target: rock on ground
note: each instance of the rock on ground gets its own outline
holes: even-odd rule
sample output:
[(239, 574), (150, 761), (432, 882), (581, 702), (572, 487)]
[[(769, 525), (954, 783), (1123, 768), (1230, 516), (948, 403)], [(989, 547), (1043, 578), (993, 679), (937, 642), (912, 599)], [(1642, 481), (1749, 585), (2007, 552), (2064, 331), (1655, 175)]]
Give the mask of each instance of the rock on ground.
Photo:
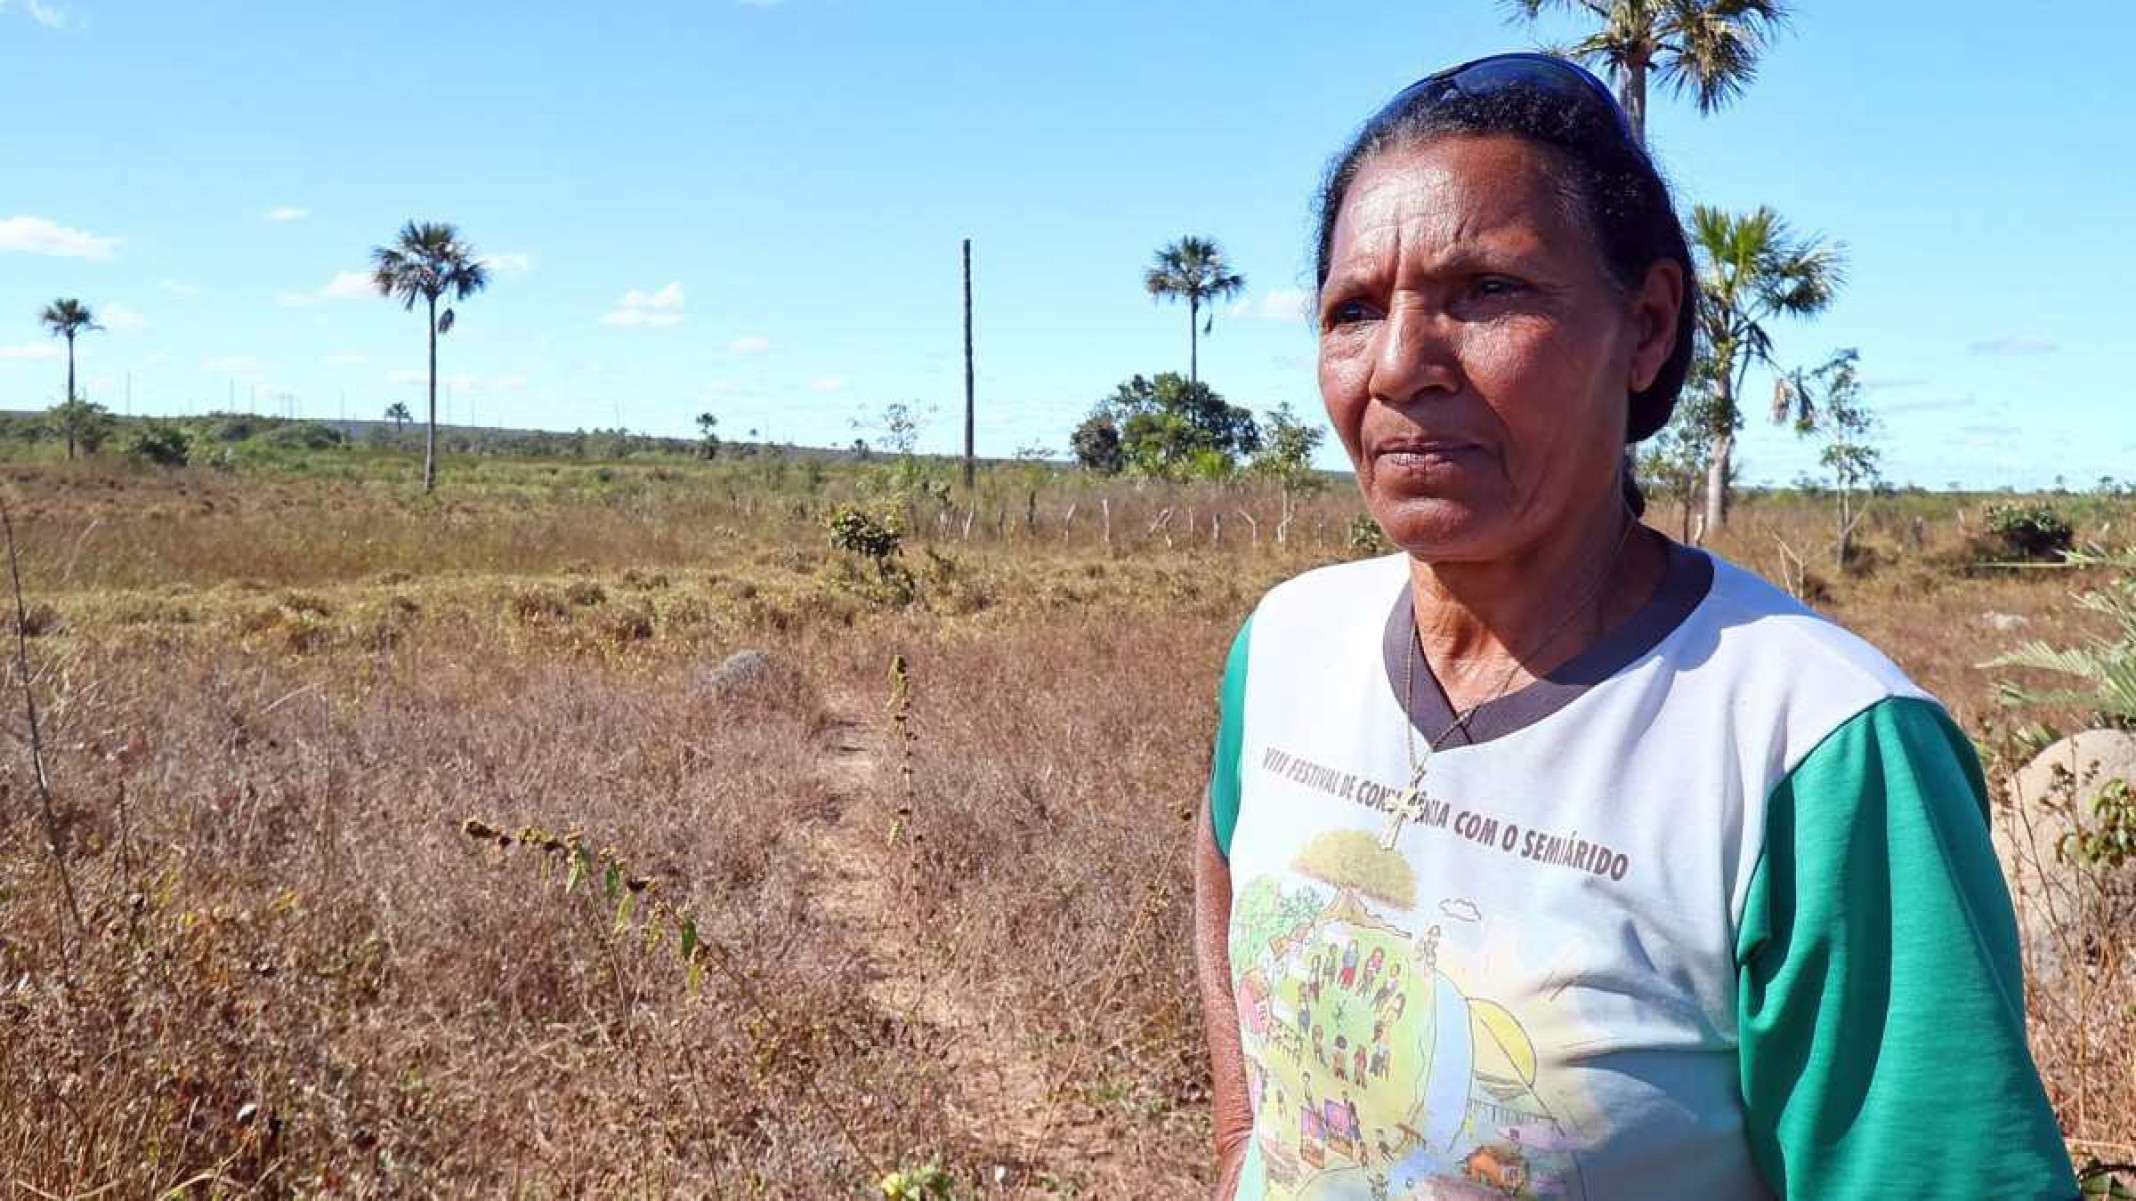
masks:
[(2082, 947), (2087, 931), (2123, 912), (2136, 912), (2136, 864), (2113, 870), (2078, 862), (2068, 844), (2071, 835), (2097, 828), (2095, 805), (2102, 792), (2116, 779), (2136, 785), (2136, 733), (2093, 729), (2063, 738), (2039, 754), (2009, 780), (2009, 808), (1997, 814), (1993, 840), (2012, 892), (2029, 962), (2039, 975), (2053, 976), (2068, 951)]

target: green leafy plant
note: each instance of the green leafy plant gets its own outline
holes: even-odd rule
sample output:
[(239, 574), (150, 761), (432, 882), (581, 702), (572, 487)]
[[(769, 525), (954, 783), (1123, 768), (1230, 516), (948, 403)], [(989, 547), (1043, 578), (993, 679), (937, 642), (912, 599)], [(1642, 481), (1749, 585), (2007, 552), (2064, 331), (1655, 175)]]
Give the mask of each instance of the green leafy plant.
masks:
[(1878, 426), (1863, 397), (1857, 371), (1858, 351), (1846, 348), (1815, 369), (1793, 371), (1776, 381), (1772, 414), (1776, 421), (1791, 420), (1798, 434), (1822, 440), (1819, 462), (1827, 470), (1836, 502), (1835, 568), (1844, 574), (1854, 559), (1853, 537), (1866, 511), (1867, 500), (1880, 481), (1880, 450), (1872, 443)]
[(1984, 513), (1986, 529), (2003, 553), (2025, 560), (2052, 560), (2069, 552), (2074, 545), (2074, 531), (2069, 522), (2053, 507), (2042, 502), (1991, 504)]
[(2092, 802), (2092, 826), (2072, 832), (2067, 852), (2080, 861), (2109, 869), (2118, 869), (2136, 857), (2136, 789), (2128, 780), (2116, 779), (2107, 782)]
[(1346, 529), (1346, 545), (1352, 554), (1359, 557), (1369, 557), (1391, 553), (1393, 547), (1375, 520), (1368, 514), (1359, 514), (1351, 520)]
[[(562, 893), (572, 895), (583, 885), (598, 888), (604, 904), (613, 906), (612, 934), (637, 933), (643, 937), (648, 948), (660, 948), (673, 938), (678, 960), (688, 971), (688, 986), (693, 993), (701, 986), (708, 961), (716, 960), (723, 967), (732, 965), (724, 948), (702, 936), (696, 916), (688, 910), (668, 904), (657, 896), (658, 880), (632, 872), (630, 865), (613, 848), (593, 849), (577, 831), (559, 835), (531, 826), (512, 832), (477, 818), (467, 818), (460, 827), (463, 834), (474, 841), (495, 846), (502, 853), (519, 848), (543, 855), (545, 882), (558, 864), (563, 867)], [(646, 902), (646, 913), (639, 915), (641, 901)]]
[(182, 427), (167, 422), (149, 421), (134, 430), (126, 441), (125, 452), (131, 460), (166, 467), (184, 467), (190, 459), (192, 439)]
[(1140, 476), (1169, 479), (1208, 478), (1217, 470), (1226, 476), (1241, 457), (1255, 455), (1263, 449), (1262, 433), (1250, 410), (1230, 404), (1208, 386), (1169, 372), (1152, 377), (1137, 375), (1119, 385), (1112, 395), (1101, 401), (1071, 437), (1079, 460), (1086, 468), (1108, 474), (1124, 469)]
[(923, 1166), (902, 1168), (888, 1173), (881, 1178), (877, 1185), (885, 1201), (954, 1201), (953, 1178), (937, 1164), (931, 1162)]
[(2136, 1178), (2136, 1164), (2108, 1164), (2092, 1158), (2078, 1169), (2081, 1196), (2087, 1198), (2104, 1198), (2113, 1201), (2136, 1201), (2136, 1188), (2124, 1182), (2125, 1179)]
[(2102, 723), (2122, 729), (2136, 729), (2136, 547), (2113, 556), (2083, 552), (2068, 552), (2065, 560), (2073, 565), (2118, 568), (2121, 574), (2101, 588), (2079, 594), (2074, 601), (2079, 608), (2106, 616), (2114, 625), (2110, 632), (2092, 637), (2075, 647), (2054, 647), (2036, 639), (1987, 662), (1981, 666), (2028, 668), (2068, 677), (2089, 686), (2089, 691), (2080, 688), (2037, 691), (2005, 681), (1998, 685), (2006, 704), (2088, 704)]
[(849, 560), (841, 569), (844, 573), (843, 583), (873, 605), (900, 606), (912, 603), (918, 596), (918, 581), (898, 559), (903, 544), (903, 520), (894, 503), (885, 501), (869, 505), (844, 504), (834, 508), (825, 521), (833, 548), (861, 559), (873, 567), (873, 576), (863, 577), (855, 574)]
[(865, 558), (882, 572), (901, 551), (903, 532), (896, 512), (876, 510), (846, 503), (833, 509), (825, 522), (834, 549)]

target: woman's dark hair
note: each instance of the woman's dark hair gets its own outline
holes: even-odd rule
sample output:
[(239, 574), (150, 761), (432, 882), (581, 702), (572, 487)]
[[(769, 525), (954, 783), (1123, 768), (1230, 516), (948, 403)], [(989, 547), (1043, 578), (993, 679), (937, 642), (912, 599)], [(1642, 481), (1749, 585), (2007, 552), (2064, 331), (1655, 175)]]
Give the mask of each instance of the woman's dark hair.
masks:
[(1560, 181), (1591, 231), (1611, 278), (1623, 289), (1638, 289), (1653, 263), (1669, 259), (1681, 264), (1685, 281), (1675, 346), (1649, 387), (1629, 395), (1626, 441), (1637, 442), (1653, 435), (1667, 424), (1687, 374), (1694, 347), (1698, 298), (1695, 267), (1666, 184), (1646, 153), (1627, 137), (1599, 96), (1589, 102), (1516, 82), (1483, 95), (1418, 93), (1375, 114), (1328, 167), (1315, 204), (1315, 289), (1326, 285), (1335, 223), (1350, 186), (1365, 163), (1382, 152), (1447, 136), (1512, 135), (1553, 149), (1563, 169)]

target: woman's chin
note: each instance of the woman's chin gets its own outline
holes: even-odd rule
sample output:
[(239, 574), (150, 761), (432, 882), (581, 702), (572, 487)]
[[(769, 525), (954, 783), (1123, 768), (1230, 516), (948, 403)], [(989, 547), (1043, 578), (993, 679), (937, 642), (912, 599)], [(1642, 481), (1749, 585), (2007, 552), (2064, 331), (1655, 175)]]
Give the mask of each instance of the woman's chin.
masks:
[(1386, 505), (1372, 504), (1373, 515), (1392, 544), (1413, 557), (1427, 561), (1456, 561), (1495, 557), (1501, 552), (1507, 523), (1501, 510), (1449, 496), (1406, 497)]

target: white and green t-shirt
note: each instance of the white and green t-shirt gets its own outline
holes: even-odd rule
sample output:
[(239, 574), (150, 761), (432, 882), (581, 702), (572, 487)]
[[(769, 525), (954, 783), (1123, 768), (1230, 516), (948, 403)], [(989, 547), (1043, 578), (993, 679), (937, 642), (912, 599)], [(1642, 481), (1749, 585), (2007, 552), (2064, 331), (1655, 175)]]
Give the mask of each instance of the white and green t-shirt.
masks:
[(1582, 1201), (1765, 1198), (2071, 1198), (2077, 1187), (2027, 1047), (2014, 920), (1988, 837), (1984, 788), (1970, 744), (1942, 709), (1871, 647), (1737, 567), (1675, 547), (1664, 583), (1641, 612), (1545, 679), (1486, 705), (1429, 756), (1420, 800), (1399, 805), (1410, 776), (1404, 729), (1421, 745), (1453, 720), (1415, 645), (1407, 563), (1402, 555), (1314, 570), (1269, 592), (1237, 637), (1227, 667), (1209, 811), (1232, 878), (1229, 949), (1255, 1127), (1240, 1199), (1578, 1198)]

